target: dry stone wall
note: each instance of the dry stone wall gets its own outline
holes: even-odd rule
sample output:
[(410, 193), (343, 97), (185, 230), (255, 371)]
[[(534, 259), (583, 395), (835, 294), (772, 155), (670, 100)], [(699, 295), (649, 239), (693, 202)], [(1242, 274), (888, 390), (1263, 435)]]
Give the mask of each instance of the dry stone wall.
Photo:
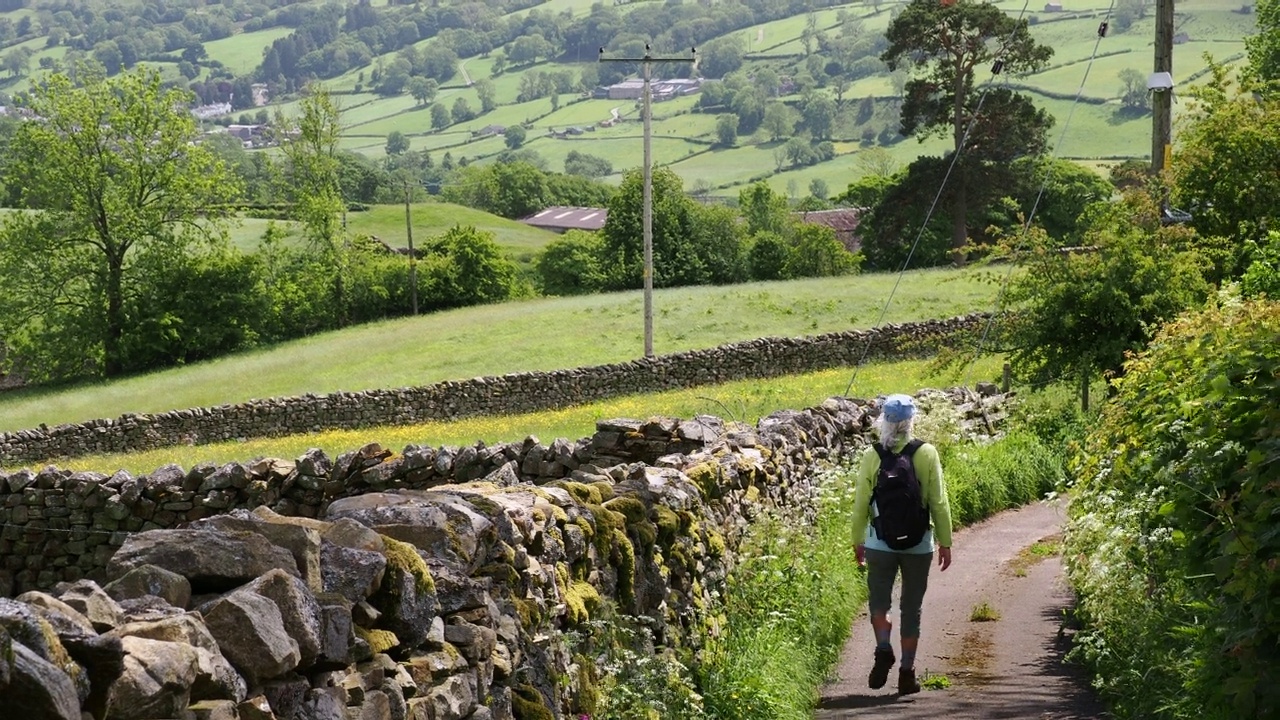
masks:
[(867, 361), (925, 356), (980, 328), (987, 315), (977, 314), (949, 319), (883, 326), (872, 330), (843, 332), (800, 338), (766, 338), (628, 362), (549, 372), (529, 372), (445, 382), (421, 387), (288, 397), (143, 415), (139, 414), (0, 434), (0, 467), (89, 454), (127, 452), (183, 444), (199, 444), (247, 438), (459, 418), (469, 416), (519, 413), (573, 406), (611, 397), (848, 366)]
[[(110, 720), (194, 719), (201, 720), (489, 720), (561, 718), (589, 709), (592, 663), (564, 642), (564, 630), (585, 630), (606, 599), (627, 614), (651, 618), (659, 643), (697, 648), (745, 528), (767, 507), (785, 507), (793, 514), (812, 514), (818, 472), (864, 447), (876, 403), (833, 397), (814, 409), (778, 412), (750, 428), (711, 417), (602, 421), (592, 439), (458, 448), (409, 448), (394, 454), (372, 444), (331, 461), (318, 451), (287, 461), (161, 469), (142, 478), (71, 473), (52, 467), (0, 475), (0, 559), (7, 600), (0, 599), (0, 698), (21, 698), (22, 717)], [(961, 390), (921, 392), (919, 401), (936, 413), (953, 410), (979, 435), (999, 423), (1002, 397), (988, 386), (984, 395)]]

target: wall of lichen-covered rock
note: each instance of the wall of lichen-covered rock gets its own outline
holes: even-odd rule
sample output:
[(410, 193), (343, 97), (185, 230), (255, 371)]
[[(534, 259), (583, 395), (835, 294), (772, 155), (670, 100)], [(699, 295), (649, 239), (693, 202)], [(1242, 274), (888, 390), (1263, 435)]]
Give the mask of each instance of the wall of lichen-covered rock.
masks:
[(140, 450), (182, 444), (198, 444), (254, 437), (278, 436), (322, 430), (399, 424), (482, 415), (510, 414), (579, 405), (605, 398), (854, 365), (862, 361), (927, 356), (965, 333), (979, 329), (986, 315), (975, 315), (799, 338), (766, 338), (621, 363), (549, 372), (525, 372), (410, 388), (289, 397), (144, 415), (125, 415), (118, 418), (0, 433), (0, 465), (11, 466), (53, 458)]
[[(864, 446), (875, 404), (834, 397), (811, 409), (776, 413), (750, 428), (711, 418), (604, 421), (591, 439), (464, 448), (407, 448), (399, 454), (371, 445), (332, 460), (315, 451), (295, 460), (164, 469), (143, 477), (105, 476), (48, 469), (0, 475), (0, 591), (18, 598), (0, 601), (0, 696), (19, 717), (153, 719), (449, 720), (565, 717), (586, 690), (564, 631), (584, 628), (606, 600), (625, 614), (649, 617), (660, 644), (697, 647), (707, 611), (721, 592), (742, 534), (766, 504), (810, 514), (817, 472)], [(934, 391), (924, 404), (953, 409), (985, 431), (1000, 418), (1000, 395)]]

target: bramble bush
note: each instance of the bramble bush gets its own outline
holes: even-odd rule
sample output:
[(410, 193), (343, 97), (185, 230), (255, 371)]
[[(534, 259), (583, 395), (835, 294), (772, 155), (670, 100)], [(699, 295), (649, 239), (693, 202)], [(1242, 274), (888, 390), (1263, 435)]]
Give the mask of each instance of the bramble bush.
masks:
[(1121, 718), (1204, 718), (1275, 717), (1280, 707), (1280, 486), (1275, 479), (1280, 443), (1280, 303), (1231, 301), (1181, 318), (1162, 329), (1148, 349), (1128, 362), (1115, 399), (1106, 407), (1075, 467), (1076, 497), (1066, 535), (1066, 558), (1070, 578), (1079, 596), (1078, 614), (1085, 624), (1075, 651), (1095, 671), (1095, 682)]

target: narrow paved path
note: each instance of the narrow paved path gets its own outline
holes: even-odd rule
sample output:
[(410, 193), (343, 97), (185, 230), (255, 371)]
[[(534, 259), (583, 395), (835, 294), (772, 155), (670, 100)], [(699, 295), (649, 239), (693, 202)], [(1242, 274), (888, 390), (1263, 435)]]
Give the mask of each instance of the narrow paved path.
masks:
[[(1060, 633), (1062, 613), (1073, 599), (1062, 578), (1060, 558), (1054, 556), (1038, 560), (1021, 552), (1037, 541), (1059, 534), (1065, 514), (1065, 500), (1038, 503), (1006, 512), (955, 533), (952, 568), (940, 574), (934, 566), (923, 610), (922, 635), (916, 666), (918, 673), (946, 674), (952, 687), (900, 698), (896, 694), (896, 666), (884, 689), (873, 691), (866, 686), (875, 641), (865, 612), (856, 619), (852, 636), (845, 647), (833, 682), (825, 688), (815, 717), (819, 720), (861, 717), (944, 720), (1008, 718), (1033, 718), (1039, 720), (1089, 720), (1108, 717), (1088, 688), (1083, 674), (1061, 662), (1068, 643)], [(998, 622), (974, 622), (969, 619), (974, 607), (986, 601), (999, 613)], [(893, 613), (895, 652), (901, 655), (896, 625), (897, 597)]]

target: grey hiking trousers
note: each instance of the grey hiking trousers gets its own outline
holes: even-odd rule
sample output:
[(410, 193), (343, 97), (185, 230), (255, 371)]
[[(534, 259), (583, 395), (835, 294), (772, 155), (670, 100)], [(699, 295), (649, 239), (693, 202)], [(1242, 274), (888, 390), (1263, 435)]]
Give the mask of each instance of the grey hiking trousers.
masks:
[(913, 554), (884, 551), (866, 548), (866, 556), (868, 591), (868, 608), (871, 613), (888, 613), (892, 606), (892, 592), (895, 581), (900, 571), (902, 579), (900, 603), (900, 632), (903, 637), (919, 637), (921, 625), (921, 608), (928, 581), (928, 577), (934, 558), (934, 553)]

